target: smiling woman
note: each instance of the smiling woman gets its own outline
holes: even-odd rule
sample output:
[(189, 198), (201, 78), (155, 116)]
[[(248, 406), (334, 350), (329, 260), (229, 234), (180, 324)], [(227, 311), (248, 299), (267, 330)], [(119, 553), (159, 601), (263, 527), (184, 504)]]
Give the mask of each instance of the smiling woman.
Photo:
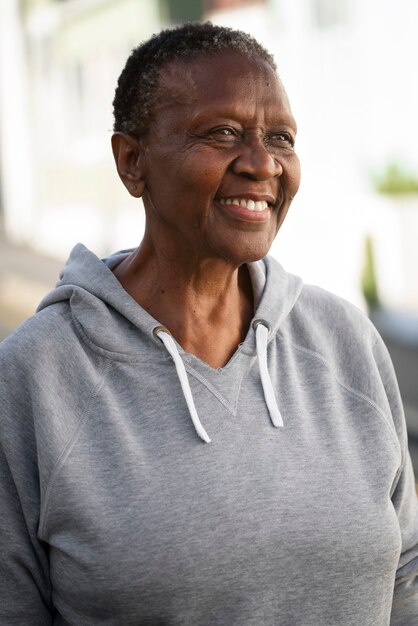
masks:
[(115, 125), (112, 146), (118, 174), (130, 194), (144, 201), (147, 228), (139, 247), (101, 260), (79, 243), (74, 249), (55, 289), (42, 300), (38, 312), (0, 346), (0, 503), (2, 514), (0, 587), (2, 595), (0, 622), (9, 625), (86, 624), (234, 626), (413, 625), (418, 614), (418, 512), (401, 402), (389, 357), (379, 336), (366, 317), (348, 303), (289, 274), (267, 254), (301, 181), (295, 150), (296, 124), (272, 57), (247, 34), (208, 24), (190, 24), (160, 33), (133, 50), (120, 77), (114, 100)]
[[(266, 60), (227, 49), (222, 54), (200, 55), (187, 61), (171, 61), (156, 88), (158, 95), (148, 129), (138, 137), (117, 131), (113, 138), (113, 148), (119, 175), (132, 195), (143, 197), (147, 227), (141, 246), (115, 268), (115, 275), (137, 302), (171, 331), (186, 351), (194, 354), (214, 367), (224, 366), (245, 336), (253, 314), (252, 289), (246, 264), (265, 256), (285, 217), (291, 201), (298, 189), (300, 176), (299, 162), (294, 150), (296, 127), (284, 89), (272, 66)], [(208, 282), (219, 293), (208, 300), (205, 287)], [(221, 294), (224, 302), (219, 306)]]

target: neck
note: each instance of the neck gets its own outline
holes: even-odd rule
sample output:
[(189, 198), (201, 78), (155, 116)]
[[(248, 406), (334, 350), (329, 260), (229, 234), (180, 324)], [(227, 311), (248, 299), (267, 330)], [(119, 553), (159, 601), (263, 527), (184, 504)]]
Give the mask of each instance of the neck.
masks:
[(177, 254), (175, 261), (155, 252), (146, 245), (142, 244), (115, 269), (114, 273), (128, 293), (151, 315), (169, 330), (185, 351), (194, 354), (214, 367), (221, 367), (226, 364), (238, 346), (244, 339), (253, 315), (253, 300), (251, 283), (246, 265), (235, 266), (221, 259), (202, 259), (198, 261), (188, 258), (181, 259)]

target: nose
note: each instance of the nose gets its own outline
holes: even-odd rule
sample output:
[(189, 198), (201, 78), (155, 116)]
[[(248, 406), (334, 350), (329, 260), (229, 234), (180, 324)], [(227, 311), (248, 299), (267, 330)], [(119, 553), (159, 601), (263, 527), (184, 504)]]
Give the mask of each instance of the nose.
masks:
[(256, 180), (267, 180), (279, 176), (283, 173), (283, 168), (278, 157), (273, 155), (264, 144), (261, 138), (255, 138), (241, 146), (241, 151), (238, 157), (233, 161), (233, 171), (237, 174)]

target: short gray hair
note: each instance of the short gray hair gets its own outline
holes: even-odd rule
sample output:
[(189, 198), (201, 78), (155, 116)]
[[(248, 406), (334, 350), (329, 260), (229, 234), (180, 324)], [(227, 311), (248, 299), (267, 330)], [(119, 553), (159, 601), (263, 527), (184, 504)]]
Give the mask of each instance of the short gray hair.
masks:
[(162, 67), (171, 61), (187, 61), (200, 54), (208, 55), (222, 51), (233, 50), (248, 58), (258, 57), (265, 61), (276, 71), (276, 65), (272, 55), (252, 37), (244, 32), (226, 27), (213, 25), (211, 22), (199, 23), (192, 22), (170, 29), (163, 30), (133, 49), (118, 80), (113, 103), (114, 131), (140, 136), (148, 130), (157, 96), (158, 80)]

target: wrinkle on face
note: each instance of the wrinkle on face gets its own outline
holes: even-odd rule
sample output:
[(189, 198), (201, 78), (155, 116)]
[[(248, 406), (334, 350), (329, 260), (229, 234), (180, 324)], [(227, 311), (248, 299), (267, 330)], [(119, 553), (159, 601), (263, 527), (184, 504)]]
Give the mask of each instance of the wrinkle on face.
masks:
[[(295, 135), (295, 124), (283, 86), (273, 69), (263, 60), (254, 61), (237, 53), (230, 52), (222, 55), (206, 55), (188, 60), (169, 63), (161, 73), (159, 102), (147, 135), (142, 142), (144, 169), (144, 203), (147, 216), (147, 237), (159, 254), (173, 259), (189, 271), (193, 254), (195, 269), (206, 259), (240, 264), (264, 256), (282, 223), (299, 183), (299, 168), (297, 156), (292, 148), (280, 147), (275, 162), (282, 166), (282, 172), (265, 173), (263, 154), (268, 151), (268, 138), (281, 131)], [(251, 195), (268, 197), (272, 205), (271, 217), (263, 222), (243, 219), (220, 203), (219, 198), (247, 198)], [(219, 127), (232, 131), (229, 142), (219, 139)]]
[[(153, 110), (155, 114), (166, 108), (171, 108), (177, 105), (181, 107), (192, 106), (199, 101), (199, 86), (204, 80), (212, 60), (220, 54), (201, 53), (188, 59), (171, 61), (162, 67), (160, 71)], [(251, 67), (257, 66), (259, 71), (256, 88), (265, 92), (269, 91), (277, 93), (275, 82), (279, 82), (283, 105), (291, 111), (289, 100), (283, 84), (277, 72), (264, 60), (256, 57), (250, 59), (238, 52), (232, 50), (224, 53), (234, 56)], [(246, 89), (255, 88), (251, 78), (250, 78), (245, 89), (238, 74), (236, 77), (231, 76), (225, 81), (225, 87), (229, 87), (244, 100), (246, 96)], [(270, 78), (273, 71), (274, 79)]]

